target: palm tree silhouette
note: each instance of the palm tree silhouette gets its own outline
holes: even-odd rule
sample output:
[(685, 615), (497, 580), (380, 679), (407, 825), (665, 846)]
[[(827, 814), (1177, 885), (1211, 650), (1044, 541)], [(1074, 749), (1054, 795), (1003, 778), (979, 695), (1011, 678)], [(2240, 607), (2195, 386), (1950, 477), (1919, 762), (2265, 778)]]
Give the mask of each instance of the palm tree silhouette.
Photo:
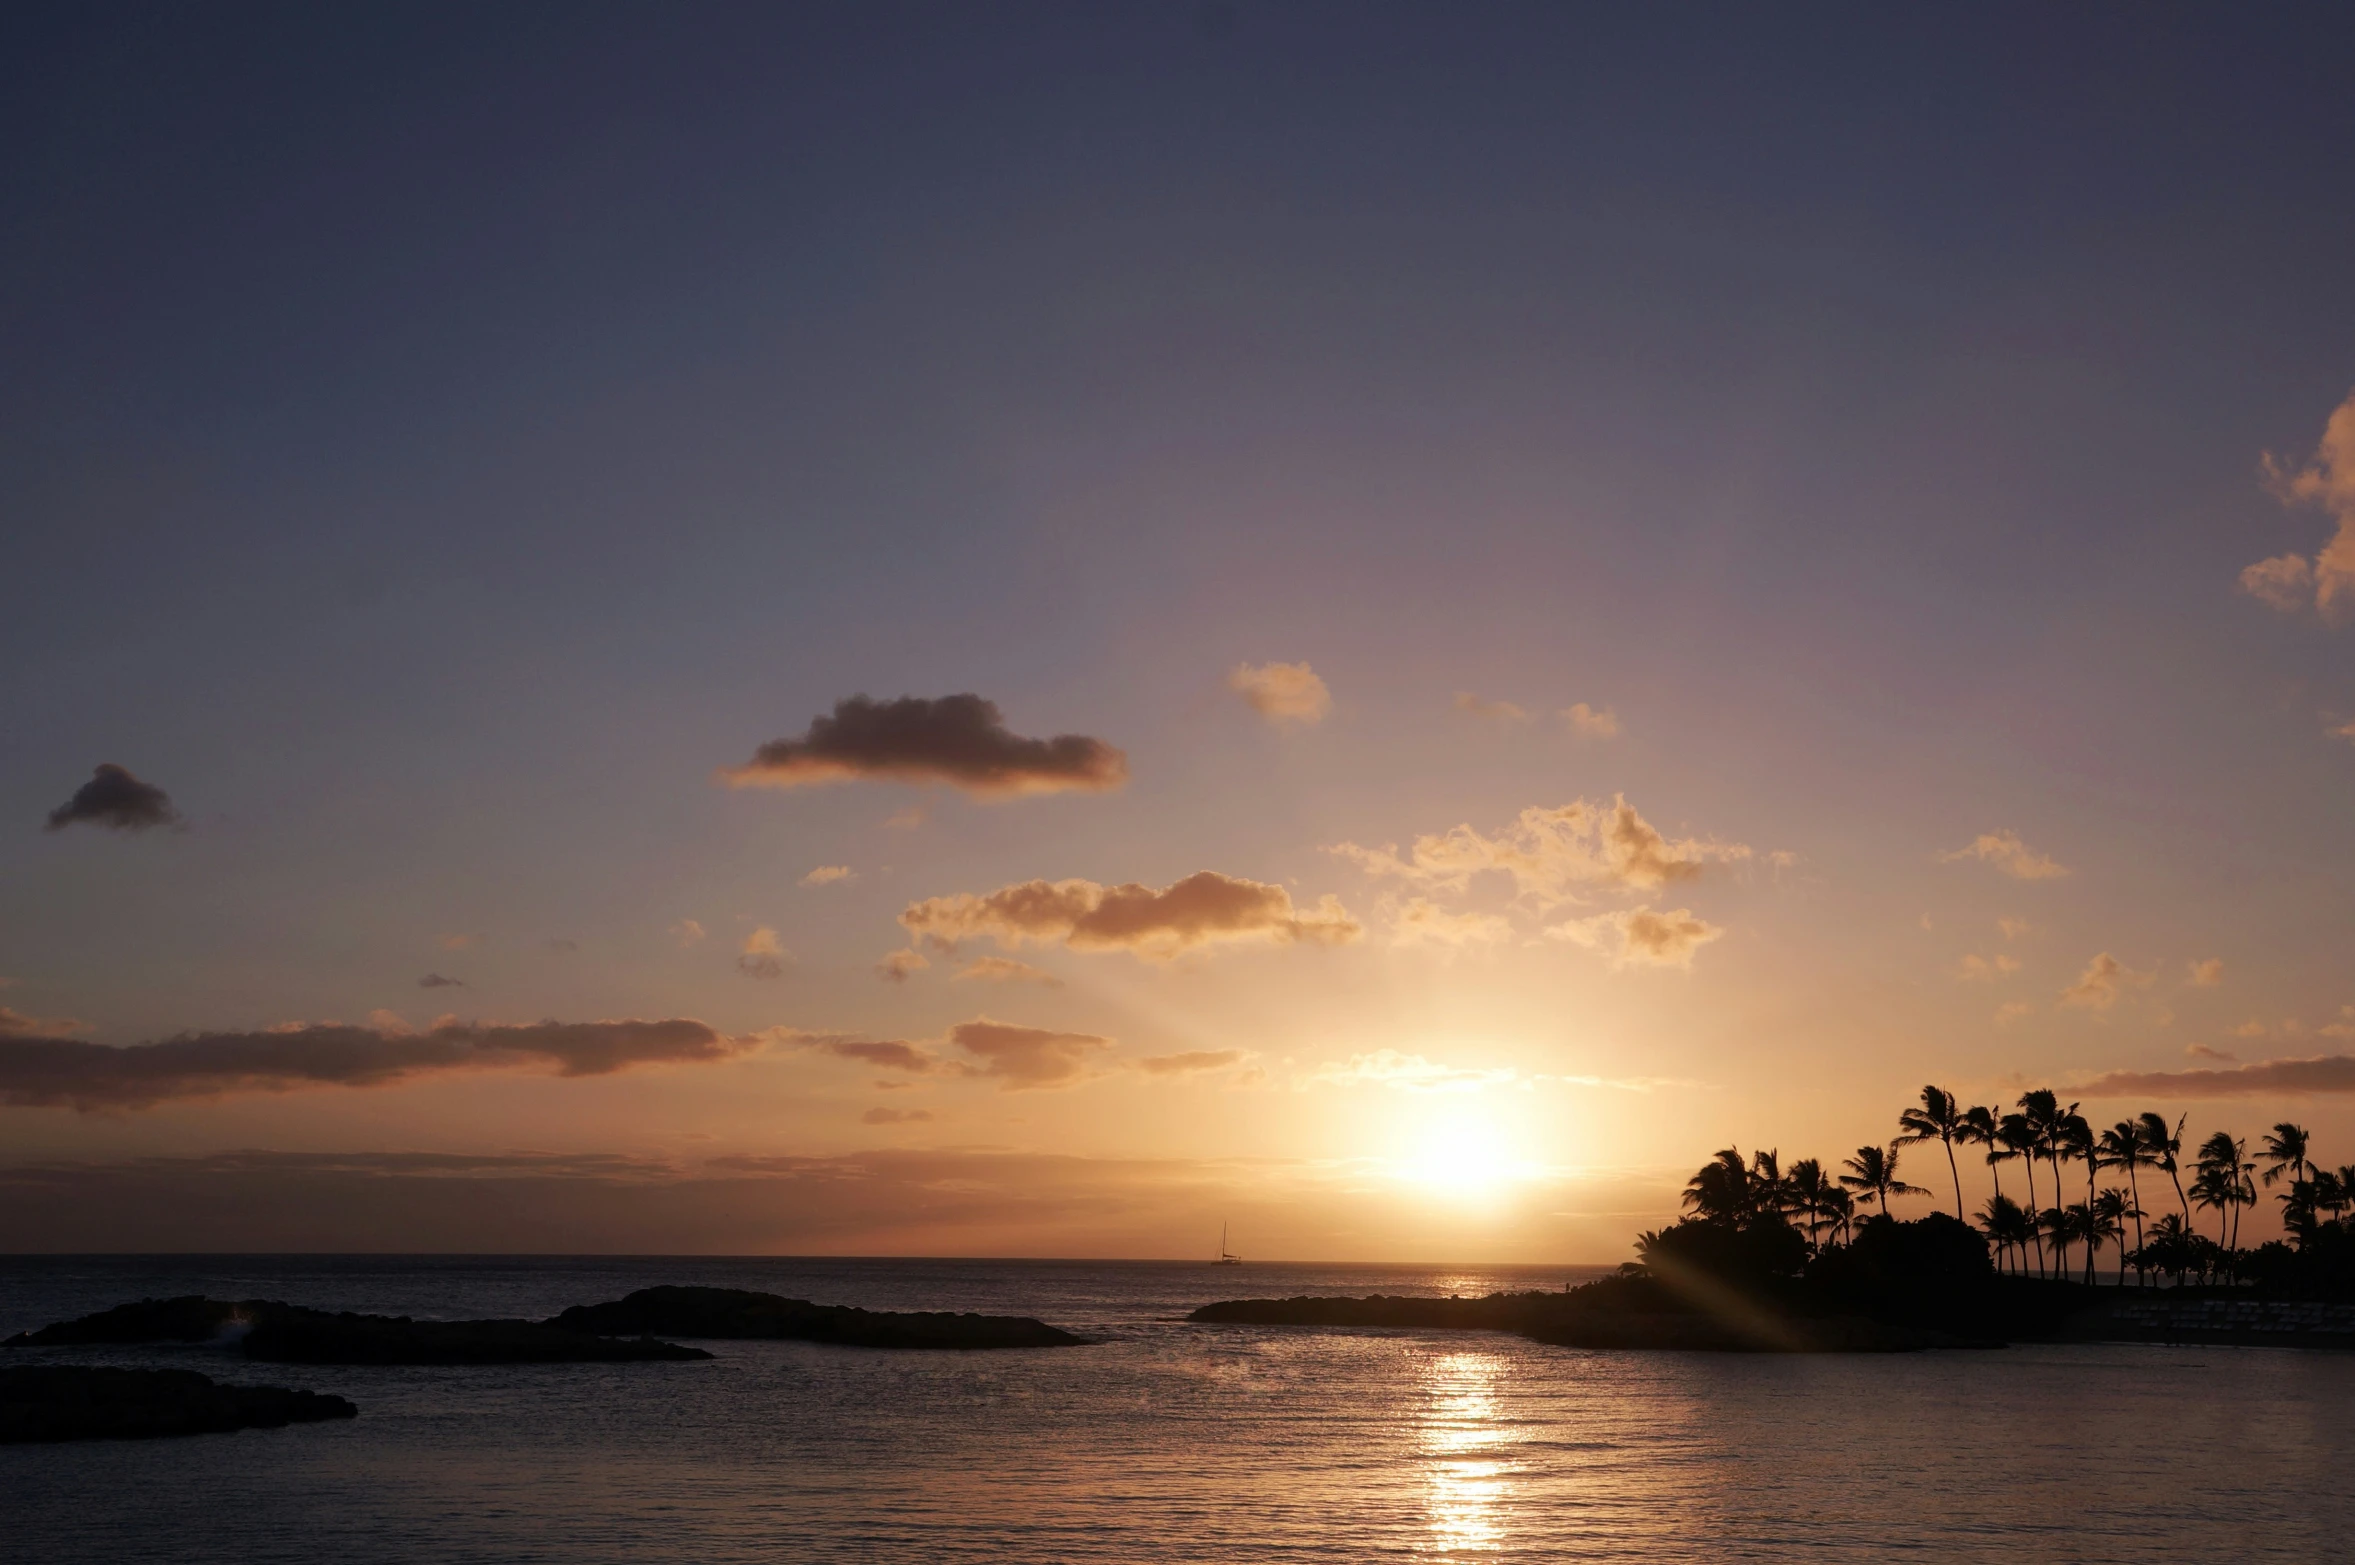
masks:
[(1736, 1148), (1722, 1149), (1688, 1181), (1681, 1202), (1702, 1219), (1732, 1223), (1748, 1218), (1756, 1206), (1756, 1196), (1751, 1168)]
[(1836, 1197), (1845, 1202), (1846, 1194), (1825, 1174), (1817, 1159), (1809, 1158), (1796, 1162), (1784, 1182), (1791, 1206), (1802, 1218), (1802, 1229), (1808, 1239), (1810, 1254), (1820, 1253), (1822, 1232), (1834, 1225)]
[[(2005, 1114), (1997, 1125), (1997, 1139), (2006, 1150), (2006, 1159), (2016, 1157), (2024, 1160), (2029, 1188), (2025, 1211), (2029, 1216), (2030, 1237), (2036, 1249), (2038, 1276), (2045, 1275), (2045, 1255), (2041, 1230), (2033, 1220), (2038, 1207), (2035, 1177), (2036, 1134), (2024, 1113)], [(1991, 1151), (1989, 1158), (1991, 1165), (1997, 1160)]]
[(2027, 1247), (2032, 1228), (2028, 1213), (2014, 1200), (1998, 1192), (1989, 1198), (1977, 1222), (1980, 1229), (1996, 1247), (1999, 1264), (2007, 1252), (2015, 1247), (2019, 1250), (2021, 1272), (2025, 1274)]
[(2171, 1131), (2162, 1116), (2155, 1112), (2145, 1111), (2138, 1120), (2143, 1142), (2154, 1164), (2168, 1174), (2177, 1192), (2184, 1227), (2188, 1231), (2190, 1222), (2190, 1206), (2179, 1175), (2183, 1128), (2188, 1116), (2181, 1116)]
[(2191, 1188), (2193, 1203), (2219, 1213), (2219, 1245), (2226, 1250), (2233, 1250), (2238, 1208), (2241, 1204), (2245, 1179), (2243, 1160), (2245, 1143), (2234, 1139), (2227, 1131), (2217, 1131), (2201, 1144), (2198, 1155), (2198, 1172)]
[(1900, 1115), (1897, 1144), (1917, 1143), (1935, 1140), (1941, 1143), (1948, 1157), (1954, 1188), (1957, 1221), (1965, 1221), (1962, 1195), (1953, 1147), (1957, 1139), (1968, 1139), (1969, 1131), (1961, 1107), (1952, 1094), (1934, 1085), (1922, 1087), (1920, 1106), (1907, 1108)]
[(2138, 1253), (2145, 1241), (2136, 1175), (2138, 1167), (2154, 1161), (2153, 1155), (2145, 1143), (2141, 1124), (2131, 1120), (2121, 1120), (2100, 1135), (2098, 1154), (2104, 1166), (2125, 1169), (2129, 1178), (2129, 1196), (2135, 1229), (2135, 1244)]
[(1899, 1154), (1895, 1144), (1886, 1149), (1868, 1144), (1859, 1148), (1855, 1157), (1843, 1161), (1848, 1172), (1839, 1176), (1837, 1183), (1855, 1193), (1855, 1200), (1876, 1202), (1886, 1215), (1890, 1199), (1897, 1195), (1928, 1194), (1928, 1190), (1903, 1182), (1898, 1176)]
[[(2111, 1187), (2103, 1190), (2087, 1206), (2087, 1217), (2084, 1230), (2088, 1243), (2087, 1283), (2094, 1283), (2094, 1253), (2104, 1241), (2123, 1244), (2125, 1220), (2130, 1216), (2139, 1224), (2142, 1213), (2132, 1202), (2130, 1192)], [(2122, 1260), (2119, 1270), (2119, 1286), (2123, 1287), (2125, 1266)]]
[[(2286, 1173), (2291, 1174), (2291, 1186), (2282, 1199), (2286, 1226), (2302, 1238), (2312, 1229), (2314, 1204), (2307, 1177), (2310, 1136), (2306, 1129), (2291, 1122), (2280, 1122), (2264, 1139), (2261, 1150), (2270, 1161), (2263, 1169), (2263, 1182), (2270, 1187)], [(2293, 1208), (2302, 1213), (2302, 1220), (2292, 1221)]]

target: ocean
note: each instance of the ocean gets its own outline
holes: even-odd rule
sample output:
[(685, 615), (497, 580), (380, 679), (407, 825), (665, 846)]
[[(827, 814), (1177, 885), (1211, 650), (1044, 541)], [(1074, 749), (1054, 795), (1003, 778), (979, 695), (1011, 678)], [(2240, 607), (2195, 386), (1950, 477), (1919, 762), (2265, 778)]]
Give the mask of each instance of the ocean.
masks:
[(1086, 1348), (1000, 1353), (892, 1353), (788, 1343), (712, 1342), (712, 1363), (380, 1369), (251, 1364), (218, 1350), (12, 1350), (2, 1362), (174, 1363), (236, 1379), (337, 1392), (361, 1407), (351, 1422), (160, 1441), (0, 1447), (0, 1557), (27, 1565), (143, 1562), (891, 1562), (1529, 1560), (1672, 1561), (2336, 1562), (2355, 1557), (2355, 1356), (2268, 1349), (2087, 1346), (1847, 1357), (1584, 1352), (1482, 1334), (1325, 1332), (1188, 1325), (1185, 1311), (1218, 1298), (1316, 1293), (1459, 1293), (1566, 1285), (1599, 1269), (947, 1260), (393, 1257), (0, 1258), (0, 1335), (145, 1296), (202, 1293), (426, 1317), (542, 1316), (662, 1281), (749, 1287), (830, 1303), (1029, 1314), (1103, 1340)]

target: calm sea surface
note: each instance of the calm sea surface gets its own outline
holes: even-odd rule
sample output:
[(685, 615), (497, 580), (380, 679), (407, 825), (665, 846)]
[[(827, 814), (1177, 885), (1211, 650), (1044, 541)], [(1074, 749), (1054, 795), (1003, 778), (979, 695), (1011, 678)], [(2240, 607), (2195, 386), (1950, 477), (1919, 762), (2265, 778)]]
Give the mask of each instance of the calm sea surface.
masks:
[(1028, 1313), (1105, 1340), (1088, 1348), (991, 1354), (897, 1354), (786, 1343), (713, 1343), (713, 1363), (392, 1370), (253, 1365), (211, 1351), (13, 1351), (0, 1361), (163, 1363), (346, 1394), (363, 1410), (353, 1422), (164, 1441), (0, 1448), (0, 1556), (12, 1562), (1203, 1561), (1426, 1559), (1937, 1561), (2345, 1561), (2355, 1557), (2355, 1357), (2261, 1349), (2047, 1348), (1869, 1357), (1596, 1354), (1477, 1334), (1329, 1334), (1185, 1325), (1184, 1311), (1220, 1297), (1308, 1292), (1463, 1292), (1563, 1284), (1579, 1270), (956, 1261), (201, 1258), (0, 1258), (0, 1334), (145, 1296), (195, 1292), (420, 1316), (543, 1315), (661, 1281), (752, 1287), (830, 1303)]

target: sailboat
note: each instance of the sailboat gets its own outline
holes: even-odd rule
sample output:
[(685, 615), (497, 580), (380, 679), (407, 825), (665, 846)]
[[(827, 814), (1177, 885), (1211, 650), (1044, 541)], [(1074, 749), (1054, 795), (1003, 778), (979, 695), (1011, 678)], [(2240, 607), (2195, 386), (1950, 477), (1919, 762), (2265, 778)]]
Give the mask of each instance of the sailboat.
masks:
[(1218, 1256), (1214, 1264), (1225, 1266), (1240, 1266), (1243, 1258), (1228, 1251), (1228, 1226), (1223, 1222)]

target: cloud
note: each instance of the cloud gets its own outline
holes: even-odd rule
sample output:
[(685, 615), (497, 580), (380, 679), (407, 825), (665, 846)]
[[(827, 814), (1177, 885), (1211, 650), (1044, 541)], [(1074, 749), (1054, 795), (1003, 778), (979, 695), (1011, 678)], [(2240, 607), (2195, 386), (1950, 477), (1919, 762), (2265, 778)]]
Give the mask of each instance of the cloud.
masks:
[(85, 1111), (137, 1109), (164, 1102), (247, 1092), (279, 1092), (324, 1085), (377, 1088), (425, 1075), (474, 1070), (545, 1066), (566, 1077), (606, 1074), (636, 1065), (708, 1063), (730, 1059), (757, 1045), (758, 1039), (726, 1038), (698, 1020), (674, 1019), (520, 1024), (441, 1023), (425, 1031), (323, 1023), (251, 1032), (188, 1033), (160, 1042), (121, 1047), (50, 1037), (0, 1039), (0, 1105), (69, 1106)]
[(0, 1006), (0, 1039), (12, 1037), (51, 1037), (90, 1030), (90, 1023), (70, 1018), (44, 1018), (23, 1013), (6, 1006)]
[(2034, 1007), (2025, 1001), (2010, 1001), (1999, 1005), (1994, 1015), (1995, 1024), (2000, 1027), (2007, 1027), (2033, 1013)]
[(2066, 1006), (2103, 1012), (2112, 1010), (2125, 987), (2141, 987), (2151, 982), (2151, 975), (2127, 968), (2109, 952), (2103, 951), (2092, 958), (2075, 982), (2061, 992), (2061, 1003)]
[(2006, 940), (2018, 939), (2031, 932), (2033, 927), (2027, 920), (2014, 917), (1999, 917), (1996, 922), (1998, 929)]
[(864, 779), (947, 784), (988, 800), (1070, 790), (1101, 790), (1119, 787), (1128, 778), (1124, 753), (1096, 738), (1071, 733), (1044, 740), (1011, 734), (996, 704), (969, 693), (932, 699), (907, 697), (881, 703), (861, 694), (838, 702), (831, 715), (815, 718), (803, 736), (764, 743), (746, 765), (721, 771), (720, 779), (732, 787), (795, 787)]
[(1981, 982), (1990, 981), (2016, 973), (2021, 965), (2017, 959), (2005, 954), (1998, 954), (1991, 958), (1967, 953), (1958, 962), (1956, 976), (1963, 981)]
[(2311, 560), (2292, 552), (2248, 566), (2240, 576), (2241, 589), (2281, 612), (2298, 612), (2310, 603), (2327, 623), (2341, 623), (2355, 610), (2355, 394), (2351, 394), (2330, 415), (2315, 453), (2302, 464), (2291, 465), (2268, 453), (2261, 466), (2269, 488), (2286, 504), (2314, 505), (2335, 519), (2334, 534)]
[(829, 1034), (804, 1034), (786, 1030), (772, 1033), (781, 1042), (851, 1060), (879, 1069), (895, 1070), (917, 1075), (931, 1074), (950, 1069), (949, 1063), (920, 1046), (899, 1040), (875, 1040)]
[(434, 972), (430, 972), (418, 981), (419, 988), (428, 990), (449, 987), (468, 987), (464, 981)]
[(2340, 738), (2355, 741), (2355, 719), (2346, 722), (2337, 724), (2326, 729), (2326, 734), (2330, 737)]
[(2238, 578), (2241, 590), (2280, 612), (2296, 613), (2314, 602), (2315, 588), (2313, 572), (2307, 559), (2294, 553), (2263, 560), (2245, 567)]
[(1052, 988), (1063, 987), (1062, 980), (1032, 965), (1005, 957), (990, 955), (973, 960), (953, 975), (955, 980), (976, 980), (990, 982), (1029, 982)]
[(480, 937), (473, 934), (457, 933), (440, 935), (437, 939), (437, 944), (443, 949), (450, 951), (463, 950), (473, 945)]
[(1691, 838), (1669, 840), (1620, 795), (1608, 803), (1580, 799), (1556, 808), (1530, 807), (1492, 837), (1462, 823), (1443, 834), (1419, 837), (1403, 857), (1394, 845), (1373, 849), (1344, 841), (1329, 850), (1354, 862), (1369, 873), (1442, 889), (1463, 890), (1477, 873), (1500, 872), (1511, 876), (1518, 893), (1543, 907), (1570, 901), (1587, 889), (1619, 893), (1648, 890), (1701, 875), (1707, 863), (1743, 861), (1753, 856), (1747, 845)]
[(932, 1111), (924, 1109), (898, 1109), (879, 1107), (867, 1109), (861, 1117), (864, 1124), (880, 1125), (931, 1122), (935, 1117)]
[(2221, 985), (2225, 965), (2219, 957), (2191, 961), (2187, 969), (2187, 981), (2195, 987), (2215, 987)]
[(1272, 724), (1314, 725), (1327, 716), (1333, 703), (1328, 687), (1306, 662), (1290, 664), (1272, 662), (1264, 665), (1238, 664), (1229, 672), (1226, 683)]
[(1377, 1085), (1398, 1090), (1466, 1092), (1511, 1084), (1518, 1074), (1509, 1068), (1473, 1069), (1443, 1065), (1421, 1056), (1387, 1048), (1351, 1056), (1348, 1061), (1323, 1063), (1298, 1081), (1300, 1085)]
[(132, 775), (127, 769), (112, 763), (100, 763), (94, 770), (91, 779), (80, 786), (67, 802), (48, 813), (46, 830), (57, 831), (76, 824), (89, 824), (114, 830), (135, 832), (181, 822), (165, 791)]
[(1065, 1087), (1086, 1079), (1093, 1060), (1112, 1045), (1110, 1039), (1095, 1035), (1060, 1032), (996, 1022), (985, 1017), (951, 1027), (947, 1041), (979, 1060), (976, 1074), (997, 1080), (1003, 1091)]
[(892, 951), (878, 962), (874, 970), (878, 976), (890, 982), (903, 983), (915, 972), (929, 967), (931, 962), (920, 952), (911, 948)]
[(1610, 707), (1596, 709), (1583, 701), (1561, 710), (1560, 714), (1575, 733), (1584, 738), (1607, 739), (1619, 736), (1622, 724)]
[(1472, 692), (1456, 692), (1453, 703), (1458, 710), (1479, 718), (1506, 723), (1520, 723), (1528, 721), (1531, 715), (1527, 710), (1510, 701), (1487, 701)]
[(1134, 1063), (1147, 1074), (1158, 1076), (1176, 1076), (1228, 1069), (1240, 1064), (1248, 1057), (1244, 1051), (1233, 1049), (1211, 1051), (1187, 1051), (1169, 1055), (1140, 1058)]
[(2239, 1057), (2229, 1052), (2216, 1049), (2204, 1044), (2194, 1043), (2186, 1046), (2185, 1052), (2188, 1056), (2238, 1064)]
[(1202, 870), (1158, 891), (1135, 882), (1108, 887), (1086, 880), (1034, 881), (1007, 886), (984, 895), (960, 894), (912, 903), (898, 918), (912, 936), (948, 950), (963, 941), (987, 937), (1012, 950), (1027, 942), (1062, 945), (1077, 951), (1124, 950), (1147, 960), (1166, 960), (1204, 945), (1242, 941), (1336, 944), (1358, 939), (1363, 928), (1329, 895), (1312, 908), (1297, 910), (1285, 888)]
[(908, 831), (922, 826), (926, 818), (926, 812), (921, 805), (912, 805), (893, 814), (882, 823), (884, 829)]
[(1660, 911), (1646, 907), (1613, 911), (1548, 927), (1545, 935), (1610, 954), (1614, 966), (1665, 966), (1689, 969), (1694, 953), (1703, 945), (1721, 938), (1725, 931), (1685, 909)]
[(671, 927), (669, 932), (677, 944), (682, 948), (691, 947), (706, 938), (706, 929), (695, 919), (683, 919)]
[(2355, 1056), (2342, 1055), (2272, 1059), (2225, 1069), (2199, 1069), (2175, 1072), (2112, 1072), (2071, 1090), (2094, 1096), (2136, 1096), (2201, 1099), (2264, 1096), (2304, 1096), (2355, 1093)]
[(824, 865), (813, 868), (798, 881), (801, 886), (814, 888), (845, 881), (855, 878), (855, 872), (847, 866)]
[(1414, 897), (1402, 904), (1392, 917), (1390, 926), (1393, 943), (1400, 946), (1428, 944), (1460, 949), (1477, 944), (1497, 943), (1513, 938), (1512, 921), (1500, 915), (1475, 912), (1450, 913), (1423, 897)]
[(738, 969), (750, 977), (767, 980), (780, 977), (790, 957), (781, 944), (776, 930), (766, 926), (755, 927), (743, 942), (737, 962)]
[(2008, 876), (2023, 880), (2043, 880), (2066, 876), (2071, 872), (2051, 858), (2027, 847), (2015, 831), (1999, 830), (1982, 834), (1966, 847), (1937, 855), (1940, 862), (1954, 862), (1967, 859), (1975, 859), (1992, 865)]

